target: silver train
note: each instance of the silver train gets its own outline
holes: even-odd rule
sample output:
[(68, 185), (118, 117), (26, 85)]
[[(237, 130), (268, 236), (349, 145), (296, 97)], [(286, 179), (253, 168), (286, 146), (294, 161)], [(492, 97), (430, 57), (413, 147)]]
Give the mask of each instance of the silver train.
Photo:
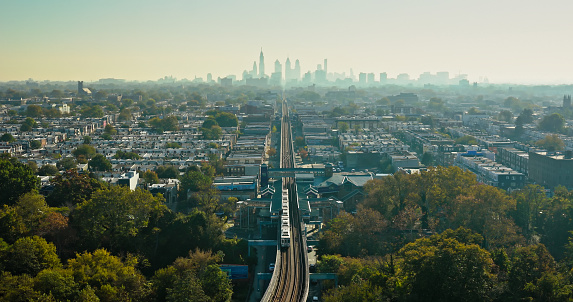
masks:
[(288, 248), (290, 245), (290, 225), (289, 210), (288, 189), (284, 189), (282, 195), (282, 200), (281, 223), (281, 234), (280, 238), (281, 248)]

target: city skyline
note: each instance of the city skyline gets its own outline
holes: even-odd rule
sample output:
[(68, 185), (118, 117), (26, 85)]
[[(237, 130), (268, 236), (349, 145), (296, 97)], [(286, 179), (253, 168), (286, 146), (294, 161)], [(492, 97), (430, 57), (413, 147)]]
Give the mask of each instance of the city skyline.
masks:
[(205, 78), (208, 72), (215, 78), (235, 74), (239, 80), (244, 70), (250, 71), (252, 62), (260, 63), (256, 55), (262, 47), (265, 54), (266, 74), (271, 75), (276, 58), (285, 67), (285, 58), (300, 59), (301, 77), (328, 58), (328, 71), (349, 74), (352, 68), (357, 79), (359, 73), (387, 73), (390, 79), (404, 72), (415, 78), (425, 72), (447, 71), (451, 75), (468, 74), (471, 83), (485, 77), (492, 83), (545, 84), (573, 84), (573, 63), (568, 52), (572, 45), (568, 38), (571, 33), (568, 11), (573, 7), (572, 2), (555, 0), (542, 3), (517, 1), (466, 3), (442, 0), (431, 3), (415, 0), (397, 3), (390, 2), (358, 1), (351, 4), (340, 1), (294, 1), (276, 4), (255, 0), (238, 2), (226, 1), (215, 4), (207, 1), (172, 1), (157, 3), (150, 1), (103, 1), (96, 3), (85, 1), (68, 2), (56, 0), (46, 3), (40, 1), (0, 3), (0, 34), (4, 42), (0, 52), (0, 81), (21, 80), (76, 80), (95, 81), (101, 78), (117, 78), (142, 81), (153, 80), (169, 75), (181, 79)]

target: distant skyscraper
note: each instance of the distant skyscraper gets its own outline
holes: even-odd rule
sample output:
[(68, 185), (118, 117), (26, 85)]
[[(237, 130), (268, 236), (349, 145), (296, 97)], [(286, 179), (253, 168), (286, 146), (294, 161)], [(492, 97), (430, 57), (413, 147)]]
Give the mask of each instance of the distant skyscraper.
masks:
[(287, 82), (293, 79), (293, 71), (291, 67), (291, 63), (289, 58), (287, 57), (286, 61), (285, 62), (285, 81)]
[(301, 76), (301, 69), (299, 60), (297, 59), (295, 62), (294, 72), (293, 77), (295, 80), (299, 81)]
[(264, 56), (262, 50), (263, 49), (261, 49), (259, 61), (259, 77), (261, 77), (261, 78), (265, 76)]
[(368, 73), (367, 76), (367, 80), (368, 84), (371, 84), (375, 82), (375, 77), (374, 73)]
[(324, 71), (326, 75), (328, 73), (327, 64), (327, 59), (324, 59)]
[(359, 84), (364, 85), (366, 85), (366, 75), (367, 77), (366, 73), (361, 72), (360, 74), (359, 72)]
[(77, 94), (79, 95), (83, 95), (84, 91), (83, 90), (83, 81), (78, 81), (77, 84), (78, 84), (78, 88), (77, 88), (78, 90)]
[(213, 74), (209, 73), (207, 75), (207, 83), (211, 83), (212, 81), (212, 75)]
[(275, 72), (271, 74), (271, 82), (270, 80), (271, 85), (275, 85), (278, 86), (282, 85), (282, 65), (279, 61), (278, 58), (275, 62)]
[(324, 71), (321, 64), (318, 64), (317, 66), (317, 70), (315, 71), (314, 80), (315, 83), (322, 83), (326, 82), (326, 76), (325, 69)]
[(312, 75), (310, 71), (309, 71), (305, 73), (303, 80), (303, 82), (307, 83), (311, 83), (312, 81)]
[(385, 72), (381, 73), (380, 74), (380, 83), (382, 84), (386, 82), (387, 80), (387, 73)]
[(257, 66), (256, 61), (254, 61), (253, 66), (252, 72), (251, 73), (252, 77), (257, 77), (258, 73), (257, 75)]

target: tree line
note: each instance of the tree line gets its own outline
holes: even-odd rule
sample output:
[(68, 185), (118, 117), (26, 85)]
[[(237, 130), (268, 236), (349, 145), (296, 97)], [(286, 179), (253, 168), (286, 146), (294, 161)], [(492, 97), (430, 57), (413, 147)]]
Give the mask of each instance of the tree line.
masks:
[(573, 240), (571, 233), (573, 229), (573, 193), (559, 187), (550, 199), (541, 186), (530, 185), (509, 194), (494, 187), (477, 182), (475, 175), (456, 167), (433, 167), (419, 174), (400, 173), (368, 182), (364, 187), (367, 195), (354, 214), (344, 213), (328, 222), (319, 242), (320, 261), (318, 267), (319, 272), (338, 273), (341, 287), (327, 291), (324, 301), (521, 301), (526, 300), (567, 301), (573, 297)]
[(230, 301), (233, 291), (232, 285), (227, 277), (219, 268), (218, 263), (250, 264), (257, 258), (247, 258), (247, 245), (244, 241), (225, 238), (223, 231), (225, 219), (216, 215), (218, 200), (215, 192), (209, 190), (213, 174), (205, 174), (198, 169), (188, 173), (201, 180), (189, 179), (187, 186), (194, 186), (196, 198), (182, 212), (175, 212), (167, 208), (161, 195), (154, 196), (146, 190), (138, 189), (132, 191), (124, 186), (112, 186), (74, 170), (69, 170), (53, 178), (53, 190), (44, 196), (38, 193), (38, 180), (29, 166), (12, 159), (0, 159), (0, 300), (5, 301), (129, 301)]

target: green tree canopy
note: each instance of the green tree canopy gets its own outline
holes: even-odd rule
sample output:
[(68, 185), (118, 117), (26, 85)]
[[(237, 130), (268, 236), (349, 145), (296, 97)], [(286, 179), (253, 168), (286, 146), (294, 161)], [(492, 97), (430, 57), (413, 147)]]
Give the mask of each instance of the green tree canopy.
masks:
[(544, 139), (536, 141), (535, 144), (537, 146), (545, 149), (548, 151), (559, 151), (564, 150), (565, 146), (564, 142), (559, 137), (557, 134), (549, 134), (551, 135), (547, 135)]
[(426, 238), (419, 239), (407, 245), (398, 252), (403, 259), (401, 274), (405, 275), (405, 285), (409, 289), (410, 297), (416, 300), (422, 299), (430, 301), (484, 301), (491, 300), (491, 292), (495, 279), (492, 273), (493, 263), (488, 252), (475, 244), (465, 244), (453, 239), (437, 235)]
[(238, 126), (238, 119), (235, 114), (227, 112), (219, 112), (215, 115), (215, 119), (217, 123), (220, 127), (234, 127)]
[(70, 157), (65, 157), (63, 158), (57, 162), (56, 166), (60, 169), (67, 171), (67, 170), (74, 169), (77, 167), (77, 162), (74, 158)]
[(202, 127), (202, 128), (206, 128), (209, 129), (213, 126), (219, 126), (216, 120), (215, 119), (210, 117), (203, 122)]
[(466, 135), (461, 137), (460, 137), (455, 140), (454, 143), (458, 144), (469, 145), (477, 145), (478, 143), (474, 136)]
[[(81, 297), (86, 295), (99, 299), (89, 301), (147, 301), (149, 293), (146, 289), (147, 283), (144, 276), (135, 268), (136, 262), (134, 258), (128, 259), (124, 262), (119, 258), (102, 249), (97, 249), (93, 253), (87, 252), (79, 254), (75, 258), (68, 261), (67, 269), (71, 271), (75, 282), (80, 287), (89, 291), (77, 294)], [(97, 297), (93, 297), (94, 293)]]
[(20, 163), (14, 160), (0, 159), (0, 204), (13, 205), (18, 199), (20, 195), (38, 189), (39, 181), (32, 170), (28, 165)]
[(58, 175), (51, 180), (54, 185), (54, 189), (47, 198), (47, 201), (50, 206), (64, 206), (72, 207), (86, 200), (90, 199), (93, 192), (103, 187), (102, 183), (95, 179), (90, 177), (86, 174), (80, 174), (74, 169), (72, 170), (68, 170), (62, 174)]
[(501, 110), (499, 114), (498, 113), (498, 118), (500, 121), (511, 122), (513, 118), (513, 114), (511, 111), (505, 110)]
[(55, 165), (45, 164), (38, 170), (38, 175), (45, 176), (53, 176), (59, 173), (59, 171), (57, 167)]
[(84, 144), (79, 146), (74, 150), (73, 149), (72, 153), (80, 163), (87, 163), (89, 159), (91, 159), (96, 153), (94, 146)]
[(208, 140), (219, 140), (222, 134), (222, 130), (220, 126), (215, 125), (210, 128), (201, 128), (202, 134), (202, 138)]
[(104, 155), (100, 154), (97, 154), (89, 161), (88, 165), (90, 170), (93, 171), (111, 171), (112, 167), (112, 165), (110, 162)]
[(563, 129), (565, 124), (565, 120), (561, 114), (557, 113), (553, 113), (553, 114), (543, 117), (543, 118), (540, 122), (538, 128), (541, 130), (552, 132), (558, 132), (556, 133), (562, 132)]
[(104, 112), (101, 106), (97, 105), (92, 105), (94, 106), (87, 106), (81, 110), (81, 114), (83, 118), (100, 118), (104, 116)]
[(26, 116), (33, 118), (39, 118), (43, 116), (43, 108), (37, 105), (28, 105), (26, 109)]
[(34, 276), (42, 270), (45, 269), (61, 267), (60, 259), (58, 257), (56, 253), (56, 248), (52, 243), (48, 243), (45, 239), (37, 236), (30, 237), (25, 237), (17, 240), (7, 251), (4, 262), (6, 270), (14, 274), (28, 274)]
[(30, 144), (30, 148), (35, 150), (36, 149), (42, 148), (41, 147), (42, 144), (41, 141), (37, 140), (32, 140), (28, 143)]
[(103, 247), (113, 252), (127, 251), (136, 252), (144, 247), (139, 244), (138, 235), (143, 229), (155, 227), (155, 219), (162, 216), (167, 210), (162, 198), (155, 197), (146, 190), (137, 189), (133, 191), (124, 186), (113, 186), (93, 192), (92, 199), (83, 202), (77, 207), (72, 216), (72, 223), (78, 228), (80, 237), (85, 247), (93, 249)]
[(166, 178), (177, 179), (179, 178), (179, 171), (176, 166), (169, 165), (167, 166), (158, 166), (155, 171), (156, 172), (158, 177), (164, 179)]
[(14, 142), (15, 140), (15, 139), (10, 133), (6, 133), (4, 134), (0, 137), (0, 141), (5, 142)]

